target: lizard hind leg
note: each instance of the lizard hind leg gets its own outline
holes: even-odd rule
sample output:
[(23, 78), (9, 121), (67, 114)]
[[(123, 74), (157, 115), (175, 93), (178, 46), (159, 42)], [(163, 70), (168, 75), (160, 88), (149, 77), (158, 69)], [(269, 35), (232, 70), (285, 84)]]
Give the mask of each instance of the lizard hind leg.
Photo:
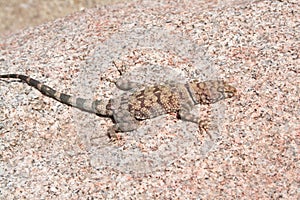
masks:
[(138, 88), (140, 88), (144, 87), (144, 85), (133, 81), (128, 81), (123, 79), (119, 79), (119, 80), (115, 82), (115, 84), (117, 87), (118, 88), (122, 90), (126, 91)]
[(121, 110), (117, 112), (116, 111), (113, 115), (113, 117), (115, 124), (116, 125), (114, 125), (108, 129), (108, 136), (113, 140), (114, 140), (118, 139), (117, 132), (129, 132), (138, 129), (140, 125), (140, 122), (132, 116), (131, 117), (131, 113), (127, 110)]

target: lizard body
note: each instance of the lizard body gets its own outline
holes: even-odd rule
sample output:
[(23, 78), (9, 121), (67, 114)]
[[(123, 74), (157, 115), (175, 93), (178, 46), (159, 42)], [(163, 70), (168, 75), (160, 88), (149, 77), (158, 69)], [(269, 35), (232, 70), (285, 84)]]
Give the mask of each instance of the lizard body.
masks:
[(213, 80), (201, 82), (197, 80), (193, 80), (184, 84), (180, 83), (174, 84), (167, 84), (147, 86), (143, 89), (134, 92), (129, 95), (120, 96), (109, 100), (97, 100), (93, 101), (88, 99), (74, 97), (70, 95), (59, 92), (40, 82), (25, 75), (17, 74), (6, 74), (4, 75), (0, 75), (0, 78), (14, 78), (19, 79), (38, 90), (43, 94), (56, 100), (62, 103), (79, 109), (87, 112), (94, 113), (100, 116), (112, 118), (115, 123), (115, 125), (109, 129), (109, 135), (113, 137), (116, 132), (126, 132), (136, 130), (139, 126), (139, 121), (156, 117), (167, 113), (176, 112), (180, 118), (180, 119), (198, 124), (201, 131), (202, 130), (207, 128), (207, 124), (197, 116), (190, 113), (196, 104), (211, 104), (227, 98), (233, 97), (236, 93), (236, 89), (223, 81), (217, 80)]

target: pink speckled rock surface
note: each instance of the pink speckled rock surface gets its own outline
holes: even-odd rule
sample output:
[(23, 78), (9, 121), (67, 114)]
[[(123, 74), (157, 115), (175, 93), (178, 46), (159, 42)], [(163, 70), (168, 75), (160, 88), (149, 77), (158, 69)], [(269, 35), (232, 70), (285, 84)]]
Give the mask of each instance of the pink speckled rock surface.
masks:
[(190, 1), (186, 3), (167, 1), (143, 1), (85, 10), (37, 27), (27, 29), (3, 39), (0, 44), (0, 73), (25, 73), (58, 90), (71, 94), (98, 99), (111, 97), (120, 93), (109, 80), (119, 78), (118, 68), (125, 68), (127, 78), (145, 82), (175, 79), (181, 81), (196, 77), (200, 79), (224, 79), (236, 87), (239, 93), (235, 98), (221, 102), (209, 108), (213, 111), (213, 122), (217, 124), (213, 141), (208, 140), (206, 135), (197, 135), (197, 127), (177, 119), (171, 115), (145, 121), (140, 129), (133, 133), (125, 133), (120, 144), (111, 144), (106, 135), (107, 128), (112, 125), (111, 120), (76, 110), (46, 97), (23, 83), (10, 81), (0, 81), (0, 199), (228, 199), (298, 199), (300, 194), (299, 188), (300, 86), (300, 63), (299, 54), (300, 40), (299, 1), (241, 1), (237, 3), (226, 3)]

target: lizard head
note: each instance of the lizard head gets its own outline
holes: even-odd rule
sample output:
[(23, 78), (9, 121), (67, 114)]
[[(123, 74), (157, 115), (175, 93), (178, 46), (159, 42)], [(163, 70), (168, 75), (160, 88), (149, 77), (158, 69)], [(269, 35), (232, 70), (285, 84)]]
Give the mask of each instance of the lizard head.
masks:
[(225, 81), (213, 80), (201, 82), (200, 82), (196, 80), (192, 82), (190, 82), (190, 87), (193, 91), (195, 100), (200, 104), (209, 104), (217, 102), (224, 99), (233, 97), (236, 93), (237, 92), (236, 88), (226, 83)]

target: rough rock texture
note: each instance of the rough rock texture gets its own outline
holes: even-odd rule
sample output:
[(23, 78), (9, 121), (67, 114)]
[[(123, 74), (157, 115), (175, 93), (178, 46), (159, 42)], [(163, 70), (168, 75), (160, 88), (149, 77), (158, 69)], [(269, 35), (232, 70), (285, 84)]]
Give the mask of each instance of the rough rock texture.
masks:
[(46, 97), (23, 83), (0, 81), (0, 177), (0, 199), (156, 199), (297, 199), (299, 192), (300, 79), (300, 65), (299, 52), (300, 42), (299, 1), (272, 1), (242, 2), (238, 4), (217, 5), (212, 2), (190, 1), (186, 3), (162, 1), (145, 1), (82, 11), (61, 19), (17, 33), (1, 41), (0, 73), (25, 73), (63, 92), (97, 98), (108, 98), (120, 92), (107, 80), (116, 80), (120, 75), (117, 70), (126, 71), (125, 78), (147, 83), (176, 80), (180, 82), (197, 76), (200, 80), (213, 79), (225, 79), (238, 89), (238, 96), (211, 108), (205, 108), (212, 112), (217, 126), (212, 142), (205, 136), (198, 135), (196, 126), (176, 120), (175, 116), (164, 116), (155, 120), (147, 120), (142, 128), (131, 134), (125, 134), (120, 144), (110, 144), (104, 132), (112, 124), (109, 120), (75, 110)]
[(97, 6), (102, 6), (124, 1), (128, 2), (134, 0), (70, 0), (66, 1), (56, 0), (49, 1), (31, 0), (27, 1), (21, 0), (14, 0), (6, 1), (2, 0), (0, 3), (0, 39), (4, 38), (6, 35), (11, 34), (19, 30), (27, 27), (31, 27), (45, 23), (53, 20), (59, 17), (62, 17), (85, 8), (93, 8)]

